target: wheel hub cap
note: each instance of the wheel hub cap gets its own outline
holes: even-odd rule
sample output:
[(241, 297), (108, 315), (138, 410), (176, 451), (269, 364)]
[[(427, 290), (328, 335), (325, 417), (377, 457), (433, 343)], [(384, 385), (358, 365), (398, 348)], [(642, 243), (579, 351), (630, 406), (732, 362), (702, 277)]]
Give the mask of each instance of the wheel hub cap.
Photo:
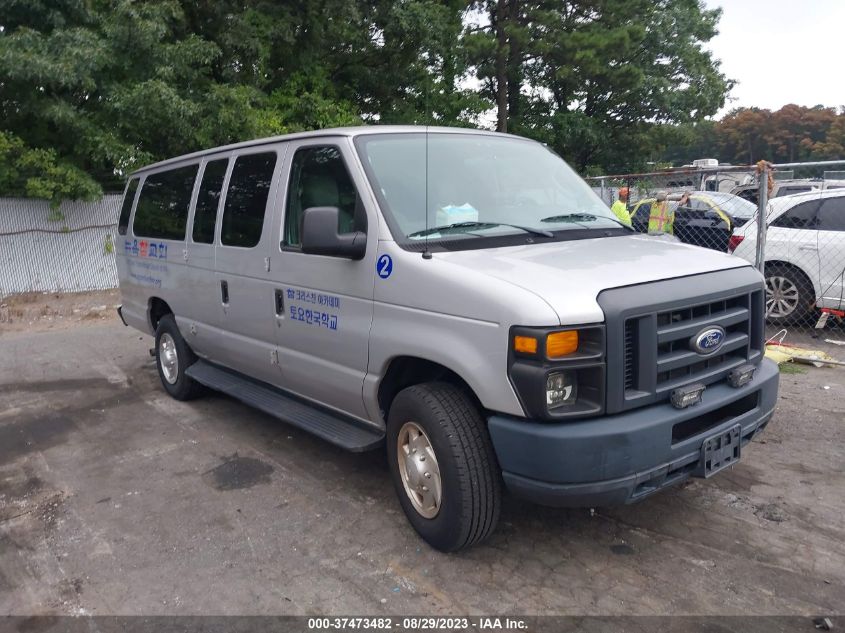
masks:
[(397, 455), (399, 470), (405, 491), (417, 512), (425, 518), (432, 519), (438, 514), (442, 499), (442, 487), (439, 466), (431, 442), (421, 427), (414, 422), (406, 422), (400, 430), (397, 442)]
[(175, 384), (178, 377), (178, 356), (176, 350), (175, 342), (169, 333), (163, 333), (160, 339), (159, 346), (159, 360), (163, 376), (169, 384)]
[(790, 314), (798, 307), (799, 299), (799, 295), (798, 288), (787, 278), (780, 276), (774, 276), (766, 278), (766, 308), (768, 316), (780, 317), (784, 317)]

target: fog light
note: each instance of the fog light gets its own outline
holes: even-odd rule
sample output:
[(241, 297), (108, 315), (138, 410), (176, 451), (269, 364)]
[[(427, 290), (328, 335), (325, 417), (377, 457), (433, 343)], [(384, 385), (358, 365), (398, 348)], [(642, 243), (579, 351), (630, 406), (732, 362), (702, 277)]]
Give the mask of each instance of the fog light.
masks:
[(577, 381), (575, 372), (571, 371), (565, 371), (552, 373), (547, 376), (546, 395), (548, 408), (571, 405), (576, 401), (577, 395)]
[(756, 368), (754, 365), (744, 365), (731, 371), (728, 377), (729, 384), (736, 389), (749, 383), (753, 378)]
[(672, 391), (670, 397), (671, 403), (675, 408), (682, 409), (696, 404), (701, 401), (703, 392), (705, 388), (704, 384), (697, 383), (687, 386), (678, 388)]

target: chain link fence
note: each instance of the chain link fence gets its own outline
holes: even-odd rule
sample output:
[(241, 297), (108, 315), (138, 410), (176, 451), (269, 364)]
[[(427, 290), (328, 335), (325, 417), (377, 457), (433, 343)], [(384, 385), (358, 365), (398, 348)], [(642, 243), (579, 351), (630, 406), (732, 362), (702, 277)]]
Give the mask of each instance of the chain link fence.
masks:
[[(768, 336), (782, 340), (789, 336), (794, 343), (818, 345), (818, 339), (845, 342), (845, 160), (781, 164), (761, 163), (749, 166), (721, 166), (709, 164), (655, 172), (587, 178), (594, 190), (623, 220), (627, 219), (635, 230), (643, 233), (672, 235), (681, 242), (738, 256), (757, 266), (766, 276)], [(761, 208), (766, 222), (759, 222)]]

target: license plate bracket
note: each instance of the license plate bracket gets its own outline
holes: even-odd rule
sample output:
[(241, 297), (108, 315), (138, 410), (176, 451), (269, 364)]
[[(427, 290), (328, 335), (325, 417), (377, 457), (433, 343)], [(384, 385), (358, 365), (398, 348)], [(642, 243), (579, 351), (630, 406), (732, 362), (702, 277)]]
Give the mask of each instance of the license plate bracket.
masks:
[(706, 479), (739, 461), (741, 456), (741, 424), (732, 427), (705, 439), (702, 445), (699, 466), (695, 475)]

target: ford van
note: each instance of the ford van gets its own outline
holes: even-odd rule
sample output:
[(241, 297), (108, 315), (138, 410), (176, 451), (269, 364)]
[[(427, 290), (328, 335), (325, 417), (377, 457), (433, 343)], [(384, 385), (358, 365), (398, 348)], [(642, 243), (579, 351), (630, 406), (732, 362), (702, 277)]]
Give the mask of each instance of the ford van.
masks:
[(592, 507), (635, 502), (690, 477), (707, 478), (736, 463), (773, 415), (778, 390), (778, 368), (763, 357), (764, 284), (758, 270), (738, 257), (635, 232), (621, 223), (573, 170), (544, 144), (514, 136), (462, 129), (378, 126), (319, 131), (251, 141), (190, 154), (147, 166), (129, 176), (119, 219), (117, 249), (123, 322), (155, 337), (155, 359), (163, 387), (175, 399), (190, 400), (210, 387), (350, 451), (385, 450), (399, 501), (412, 526), (432, 547), (451, 552), (477, 543), (495, 530), (504, 489), (543, 505)]

